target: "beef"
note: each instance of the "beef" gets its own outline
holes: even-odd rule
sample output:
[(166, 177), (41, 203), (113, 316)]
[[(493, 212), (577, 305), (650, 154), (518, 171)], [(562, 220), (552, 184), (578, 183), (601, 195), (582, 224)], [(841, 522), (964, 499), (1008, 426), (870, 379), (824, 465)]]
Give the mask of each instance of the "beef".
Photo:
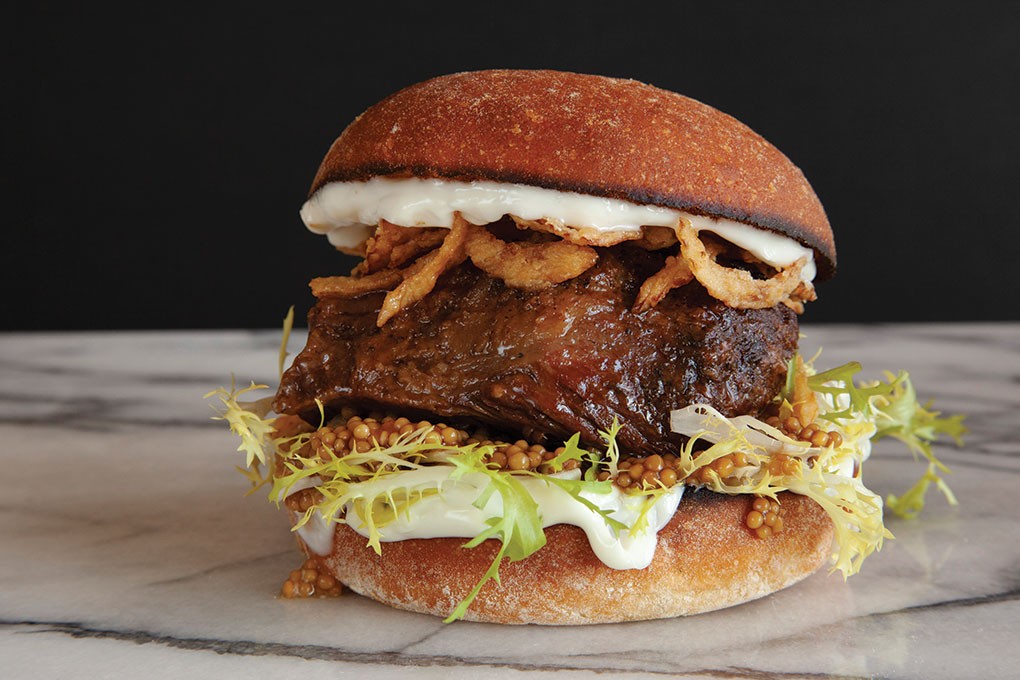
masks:
[(601, 250), (598, 263), (581, 276), (542, 292), (527, 292), (510, 288), (466, 263), (444, 275), (433, 292), (377, 329), (375, 322), (383, 294), (322, 299), (309, 311), (309, 342), (285, 374), (273, 406), (278, 413), (297, 413), (315, 422), (319, 418), (316, 398), (332, 413), (345, 406), (417, 417), (436, 416), (448, 422), (486, 424), (490, 429), (554, 444), (580, 431), (583, 442), (595, 443), (616, 418), (622, 426), (618, 440), (623, 450), (634, 454), (669, 453), (679, 441), (668, 429), (669, 411), (697, 402), (708, 403), (727, 415), (758, 414), (783, 385), (787, 362), (798, 344), (797, 316), (785, 306), (759, 310), (735, 310), (710, 297), (696, 281), (673, 291), (654, 308), (639, 315), (630, 311), (641, 283), (662, 265), (664, 256), (625, 245)]

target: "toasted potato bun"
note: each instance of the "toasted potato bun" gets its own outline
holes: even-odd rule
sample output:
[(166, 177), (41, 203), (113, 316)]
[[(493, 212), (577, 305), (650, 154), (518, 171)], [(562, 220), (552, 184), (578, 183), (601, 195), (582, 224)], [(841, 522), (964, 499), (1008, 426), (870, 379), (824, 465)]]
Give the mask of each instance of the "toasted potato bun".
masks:
[[(742, 521), (754, 498), (692, 491), (685, 494), (673, 518), (659, 533), (656, 554), (650, 567), (615, 571), (596, 558), (581, 528), (560, 524), (546, 530), (548, 542), (541, 550), (519, 562), (504, 562), (500, 569), (500, 583), (488, 582), (465, 614), (467, 620), (509, 624), (537, 623), (551, 625), (592, 624), (664, 618), (701, 613), (753, 600), (798, 582), (814, 572), (829, 557), (834, 527), (826, 514), (813, 500), (791, 493), (779, 494), (787, 529), (765, 540), (757, 539)], [(493, 539), (471, 549), (463, 548), (464, 538), (414, 539), (383, 544), (381, 556), (366, 545), (366, 539), (347, 526), (337, 526), (332, 552), (323, 560), (335, 578), (358, 593), (400, 609), (446, 617), (465, 598), (492, 561), (499, 544)]]
[(683, 210), (693, 214), (730, 219), (788, 236), (815, 250), (820, 280), (831, 277), (836, 267), (835, 243), (824, 209), (804, 175), (783, 153), (737, 119), (693, 99), (632, 80), (545, 70), (489, 70), (446, 75), (407, 87), (374, 105), (349, 125), (330, 148), (312, 183), (310, 196), (331, 182), (362, 181), (381, 176), (505, 182), (606, 197)]

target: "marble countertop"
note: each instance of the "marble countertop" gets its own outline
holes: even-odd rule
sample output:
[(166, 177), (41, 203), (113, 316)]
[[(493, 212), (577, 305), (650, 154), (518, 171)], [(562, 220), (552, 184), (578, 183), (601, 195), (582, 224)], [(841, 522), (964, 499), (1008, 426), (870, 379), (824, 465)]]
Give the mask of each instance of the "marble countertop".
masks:
[[(950, 508), (934, 490), (920, 520), (887, 520), (895, 537), (850, 580), (822, 572), (787, 590), (739, 607), (685, 619), (573, 628), (509, 627), (461, 622), (447, 626), (430, 617), (396, 611), (349, 593), (336, 600), (284, 600), (276, 597), (283, 578), (301, 562), (285, 517), (260, 495), (245, 496), (247, 482), (235, 470), (237, 445), (200, 396), (231, 379), (274, 382), (279, 332), (8, 334), (0, 337), (0, 674), (5, 678), (96, 677), (339, 677), (420, 677), (477, 678), (534, 675), (621, 677), (774, 678), (1007, 678), (1020, 674), (1020, 512), (1014, 495), (1020, 487), (1020, 324), (990, 324), (805, 327), (805, 353), (822, 346), (824, 366), (860, 359), (871, 376), (885, 369), (909, 369), (923, 401), (932, 397), (943, 412), (964, 412), (971, 430), (965, 447), (940, 446), (936, 452), (953, 470), (949, 480), (961, 504)], [(907, 489), (924, 470), (899, 444), (882, 441), (865, 469), (869, 486), (882, 495)]]

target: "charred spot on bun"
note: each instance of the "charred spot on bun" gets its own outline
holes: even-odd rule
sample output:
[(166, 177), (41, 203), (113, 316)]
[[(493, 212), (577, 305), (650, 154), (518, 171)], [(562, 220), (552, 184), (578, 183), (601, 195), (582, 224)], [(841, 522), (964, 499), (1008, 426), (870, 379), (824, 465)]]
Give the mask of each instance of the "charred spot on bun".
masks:
[[(829, 560), (847, 576), (886, 538), (881, 499), (864, 486), (860, 472), (887, 405), (915, 401), (906, 375), (864, 388), (855, 383), (856, 364), (820, 372), (798, 355), (798, 316), (815, 296), (815, 283), (836, 273), (836, 249), (824, 209), (800, 170), (778, 150), (739, 121), (695, 100), (636, 81), (552, 71), (491, 70), (442, 76), (401, 90), (365, 111), (332, 143), (300, 213), (307, 227), (359, 261), (351, 274), (314, 278), (307, 344), (285, 371), (274, 397), (246, 407), (237, 400), (246, 389), (220, 392), (230, 424), (240, 436), (254, 484), (271, 484), (270, 498), (288, 508), (316, 576), (396, 607), (448, 617), (505, 623), (579, 624), (669, 617), (709, 611), (760, 597), (803, 579)], [(949, 422), (917, 408), (928, 424)]]

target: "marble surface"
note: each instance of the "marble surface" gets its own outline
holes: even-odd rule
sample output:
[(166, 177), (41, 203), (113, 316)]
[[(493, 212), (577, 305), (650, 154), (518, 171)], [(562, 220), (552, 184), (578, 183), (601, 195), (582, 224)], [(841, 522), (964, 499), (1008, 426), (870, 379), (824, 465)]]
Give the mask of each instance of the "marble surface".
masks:
[[(965, 448), (938, 447), (961, 505), (953, 509), (933, 492), (921, 520), (888, 520), (895, 537), (850, 580), (820, 572), (795, 587), (741, 607), (685, 619), (576, 628), (506, 627), (462, 622), (446, 626), (435, 618), (392, 610), (349, 593), (337, 600), (287, 601), (276, 597), (282, 578), (301, 561), (284, 517), (260, 495), (246, 496), (234, 443), (200, 395), (237, 375), (240, 380), (274, 381), (278, 332), (10, 334), (0, 337), (0, 676), (5, 678), (106, 677), (406, 677), (491, 678), (530, 674), (563, 677), (827, 678), (1006, 678), (1020, 675), (1020, 511), (1020, 324), (805, 327), (807, 354), (823, 346), (822, 366), (858, 359), (872, 376), (884, 369), (910, 369), (922, 399), (933, 398), (945, 412), (966, 412), (970, 431)], [(881, 442), (865, 471), (869, 486), (883, 495), (908, 488), (924, 469), (895, 443)]]

